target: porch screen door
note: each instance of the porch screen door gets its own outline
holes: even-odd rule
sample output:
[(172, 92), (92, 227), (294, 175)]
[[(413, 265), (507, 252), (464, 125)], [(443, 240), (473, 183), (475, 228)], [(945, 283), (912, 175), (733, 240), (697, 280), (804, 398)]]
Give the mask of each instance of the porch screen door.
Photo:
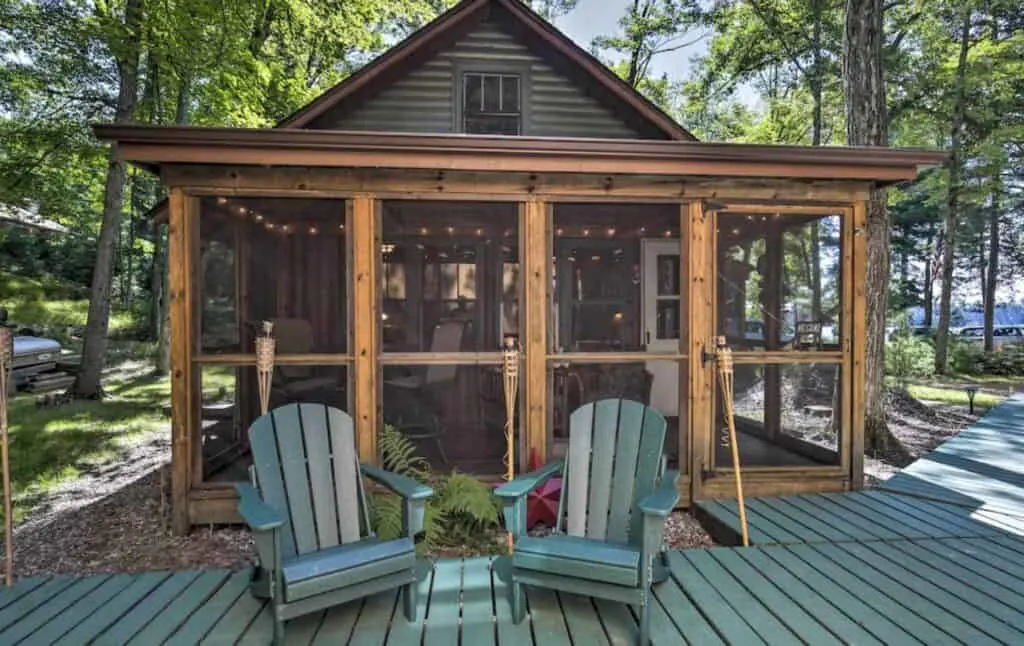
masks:
[[(644, 344), (648, 353), (670, 353), (679, 351), (680, 318), (682, 313), (679, 239), (644, 239), (642, 243), (643, 316)], [(646, 368), (653, 376), (650, 403), (656, 409), (666, 416), (678, 416), (679, 386), (679, 371), (676, 365), (663, 361), (646, 362)]]

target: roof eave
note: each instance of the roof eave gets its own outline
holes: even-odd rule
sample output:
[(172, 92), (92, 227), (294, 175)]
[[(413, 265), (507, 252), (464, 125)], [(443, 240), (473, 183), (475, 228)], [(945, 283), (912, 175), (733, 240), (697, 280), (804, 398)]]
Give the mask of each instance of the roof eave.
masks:
[(123, 157), (135, 163), (157, 165), (167, 163), (343, 167), (378, 167), (459, 171), (558, 172), (610, 174), (703, 175), (813, 179), (855, 179), (887, 184), (914, 179), (921, 168), (942, 164), (945, 153), (916, 150), (877, 148), (775, 146), (667, 141), (430, 135), (304, 130), (278, 130), (117, 126), (96, 126), (99, 138), (119, 142)]

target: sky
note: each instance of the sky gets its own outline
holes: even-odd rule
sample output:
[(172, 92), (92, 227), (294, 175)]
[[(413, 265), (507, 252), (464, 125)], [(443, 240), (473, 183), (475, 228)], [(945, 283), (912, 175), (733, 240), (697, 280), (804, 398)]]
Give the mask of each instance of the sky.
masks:
[[(567, 15), (556, 19), (555, 25), (574, 40), (582, 48), (589, 51), (591, 42), (595, 36), (614, 34), (617, 30), (617, 23), (632, 0), (579, 0), (577, 7)], [(664, 73), (674, 80), (685, 79), (689, 73), (691, 56), (706, 51), (706, 38), (692, 46), (676, 51), (657, 56), (652, 63), (653, 72), (658, 76)], [(700, 35), (694, 32), (689, 38)]]

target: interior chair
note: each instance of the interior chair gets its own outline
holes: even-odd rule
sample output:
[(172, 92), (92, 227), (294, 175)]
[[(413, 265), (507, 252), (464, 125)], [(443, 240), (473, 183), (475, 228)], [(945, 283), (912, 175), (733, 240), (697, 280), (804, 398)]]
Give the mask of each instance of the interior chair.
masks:
[[(278, 396), (277, 401), (301, 401), (313, 393), (335, 390), (340, 385), (337, 378), (330, 376), (317, 376), (313, 366), (285, 365), (276, 365), (272, 386), (272, 393)], [(314, 351), (314, 337), (312, 325), (308, 320), (301, 318), (278, 318), (270, 320), (274, 324), (273, 333), (276, 340), (276, 354), (304, 354)]]
[[(340, 410), (317, 403), (292, 404), (275, 409), (257, 419), (248, 430), (253, 455), (252, 484), (238, 482), (239, 512), (252, 531), (258, 555), (258, 564), (252, 585), (252, 593), (271, 600), (274, 624), (274, 644), (283, 644), (285, 620), (401, 586), (404, 614), (409, 621), (416, 619), (417, 595), (414, 535), (423, 530), (424, 508), (433, 490), (405, 476), (357, 462), (352, 417)], [(380, 540), (372, 532), (363, 475), (403, 498), (402, 536), (394, 540)]]
[[(513, 620), (519, 624), (525, 616), (524, 584), (637, 605), (640, 609), (639, 644), (647, 646), (650, 636), (651, 586), (668, 576), (662, 539), (666, 521), (678, 500), (675, 471), (665, 472), (663, 453), (666, 423), (661, 413), (638, 402), (619, 399), (604, 399), (580, 407), (571, 414), (568, 451), (564, 461), (556, 461), (497, 488), (495, 493), (502, 502), (506, 527), (514, 537), (514, 551), (507, 571)], [(550, 536), (532, 537), (525, 532), (528, 494), (559, 473), (562, 477), (562, 490), (556, 527)]]
[[(428, 365), (423, 372), (386, 380), (384, 384), (389, 390), (384, 419), (412, 440), (433, 440), (444, 464), (450, 464), (442, 444), (444, 429), (439, 413), (438, 395), (454, 383), (458, 375), (458, 365)], [(441, 321), (434, 327), (430, 349), (432, 353), (460, 351), (467, 322), (463, 320), (450, 319)]]

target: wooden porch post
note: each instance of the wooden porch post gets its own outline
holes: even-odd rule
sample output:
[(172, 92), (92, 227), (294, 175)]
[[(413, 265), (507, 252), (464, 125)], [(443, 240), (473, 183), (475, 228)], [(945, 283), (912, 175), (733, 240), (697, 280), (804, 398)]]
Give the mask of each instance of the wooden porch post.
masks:
[(852, 211), (846, 213), (847, 217), (851, 217), (853, 256), (852, 266), (853, 295), (850, 343), (850, 364), (852, 391), (849, 395), (851, 400), (847, 407), (852, 406), (852, 422), (849, 431), (851, 438), (849, 445), (850, 457), (850, 485), (852, 489), (859, 489), (863, 487), (865, 426), (865, 390), (866, 368), (865, 362), (867, 322), (866, 301), (867, 224), (867, 206), (865, 201), (859, 200), (854, 203)]
[(520, 255), (523, 268), (523, 284), (521, 308), (523, 314), (524, 362), (525, 381), (523, 386), (525, 431), (528, 457), (531, 450), (536, 450), (541, 463), (547, 460), (547, 429), (548, 425), (547, 404), (547, 374), (546, 367), (548, 318), (550, 303), (548, 268), (551, 262), (550, 205), (542, 201), (530, 201), (520, 204)]
[(351, 276), (353, 344), (354, 360), (352, 381), (354, 393), (353, 403), (356, 438), (360, 461), (377, 464), (378, 460), (377, 444), (378, 398), (378, 338), (379, 316), (377, 295), (379, 242), (378, 237), (378, 200), (372, 195), (357, 195), (352, 201), (351, 218), (352, 254), (353, 258)]
[(188, 502), (192, 479), (192, 443), (196, 432), (193, 395), (193, 373), (191, 360), (193, 349), (193, 288), (195, 240), (197, 221), (196, 199), (188, 196), (178, 187), (170, 191), (168, 230), (169, 292), (172, 441), (172, 512), (171, 527), (173, 532), (180, 535), (187, 533), (190, 524)]
[[(691, 242), (689, 232), (691, 227), (690, 216), (691, 204), (684, 202), (679, 205), (679, 287), (680, 300), (678, 353), (688, 354), (690, 347), (690, 313), (692, 308), (689, 299)], [(680, 472), (686, 474), (691, 473), (690, 463), (693, 450), (692, 445), (693, 434), (690, 427), (690, 399), (689, 394), (691, 368), (687, 361), (678, 361), (676, 365), (678, 376), (677, 464)], [(680, 478), (677, 483), (681, 495), (689, 499), (690, 492), (687, 478)]]
[(690, 463), (691, 500), (699, 500), (702, 496), (704, 472), (711, 466), (707, 463), (714, 436), (713, 383), (712, 364), (703, 362), (703, 353), (712, 351), (712, 344), (715, 301), (716, 267), (714, 244), (715, 213), (705, 210), (702, 202), (696, 201), (689, 204), (688, 213), (689, 220), (688, 235), (689, 278), (687, 287), (689, 342), (689, 376), (688, 406), (690, 425), (689, 431), (691, 448)]

